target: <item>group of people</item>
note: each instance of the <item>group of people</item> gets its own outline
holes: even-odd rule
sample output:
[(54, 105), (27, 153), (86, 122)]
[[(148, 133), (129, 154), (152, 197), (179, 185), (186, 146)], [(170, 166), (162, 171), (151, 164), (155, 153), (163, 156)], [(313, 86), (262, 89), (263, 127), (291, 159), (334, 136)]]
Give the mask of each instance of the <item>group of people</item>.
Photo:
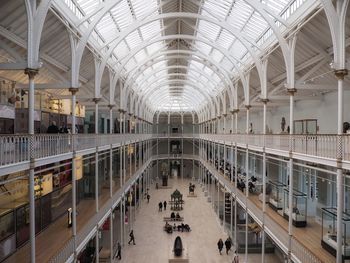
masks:
[(190, 232), (191, 230), (190, 226), (187, 224), (182, 223), (177, 225), (177, 227), (175, 223), (174, 224), (172, 227), (167, 221), (164, 227), (164, 230), (168, 233), (170, 234), (171, 233), (174, 231), (184, 232), (185, 231)]
[(160, 201), (158, 205), (159, 209), (160, 212), (162, 212), (163, 207), (165, 212), (166, 209), (167, 203), (166, 201), (162, 202)]
[[(47, 133), (53, 134), (62, 133), (71, 133), (71, 130), (66, 126), (61, 126), (60, 128), (57, 126), (55, 121), (53, 121), (52, 120), (51, 125), (49, 125), (47, 129)], [(78, 133), (78, 128), (76, 125), (75, 129), (75, 133)]]
[(170, 216), (171, 219), (180, 219), (181, 218), (178, 212), (175, 214), (173, 211)]
[[(225, 242), (220, 238), (217, 244), (220, 255), (222, 255), (222, 252), (224, 245), (226, 249), (226, 252), (227, 256), (232, 247), (232, 241), (230, 237), (228, 237)], [(239, 257), (236, 250), (235, 249), (233, 258), (232, 263), (239, 263)]]

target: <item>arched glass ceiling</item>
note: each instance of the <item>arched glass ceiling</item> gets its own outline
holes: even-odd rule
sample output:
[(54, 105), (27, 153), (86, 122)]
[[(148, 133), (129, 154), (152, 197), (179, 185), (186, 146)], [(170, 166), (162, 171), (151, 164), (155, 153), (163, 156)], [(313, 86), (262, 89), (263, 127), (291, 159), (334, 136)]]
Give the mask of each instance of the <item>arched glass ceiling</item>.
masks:
[(209, 0), (203, 1), (193, 0), (63, 0), (77, 18), (82, 31), (86, 30), (96, 19), (100, 17), (89, 39), (95, 48), (99, 48), (110, 66), (125, 80), (126, 88), (132, 89), (140, 96), (145, 96), (146, 102), (155, 110), (188, 110), (195, 111), (208, 102), (211, 96), (215, 96), (230, 85), (231, 80), (237, 76), (240, 68), (251, 62), (252, 57), (249, 51), (258, 52), (268, 40), (272, 41), (276, 38), (267, 19), (280, 29), (284, 29), (283, 23), (307, 0)]

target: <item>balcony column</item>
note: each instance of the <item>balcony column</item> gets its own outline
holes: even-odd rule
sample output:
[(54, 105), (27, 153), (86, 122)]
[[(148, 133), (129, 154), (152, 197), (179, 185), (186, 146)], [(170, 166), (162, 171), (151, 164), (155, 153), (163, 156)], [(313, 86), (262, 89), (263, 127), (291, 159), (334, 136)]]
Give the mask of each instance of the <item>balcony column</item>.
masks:
[(223, 150), (223, 160), (224, 158), (223, 167), (223, 174), (225, 178), (226, 174), (225, 176), (226, 169), (226, 158), (227, 160), (226, 151), (226, 141), (224, 141)]
[(230, 150), (230, 167), (231, 165), (230, 174), (230, 181), (232, 185), (233, 181), (234, 175), (233, 173), (233, 169), (234, 167), (233, 160), (234, 156), (233, 156), (234, 154), (233, 145), (231, 141)]
[[(110, 193), (110, 197), (112, 197), (113, 193), (113, 146), (111, 142), (110, 146), (109, 159), (109, 175)], [(109, 109), (110, 125), (110, 127), (109, 132), (111, 136), (113, 133), (113, 109), (114, 105), (108, 105)]]
[[(237, 193), (239, 190), (237, 188), (238, 169), (238, 163), (237, 159), (238, 153), (237, 141), (235, 141), (235, 151), (234, 155), (235, 169), (235, 183), (234, 181), (235, 188), (234, 188)], [(236, 195), (234, 203), (235, 207), (234, 208), (234, 214), (235, 218), (234, 223), (234, 243), (237, 250), (237, 195)]]
[(28, 103), (28, 133), (30, 137), (29, 140), (30, 150), (29, 155), (30, 153), (30, 165), (28, 182), (29, 200), (29, 223), (30, 233), (29, 237), (30, 243), (30, 258), (32, 263), (36, 263), (35, 250), (36, 252), (35, 241), (35, 189), (34, 191), (35, 179), (34, 170), (35, 166), (34, 143), (34, 118), (35, 96), (35, 82), (34, 80), (39, 71), (38, 69), (33, 69), (27, 68), (24, 73), (28, 76), (29, 80)]
[(225, 112), (223, 115), (223, 134), (227, 134), (226, 119), (227, 114)]
[(225, 222), (226, 218), (225, 214), (226, 214), (226, 190), (225, 186), (223, 184), (223, 190), (224, 188), (223, 193), (223, 223), (222, 221), (223, 226), (223, 230), (225, 231), (225, 227), (226, 223)]
[(120, 206), (120, 218), (121, 216), (120, 223), (121, 223), (120, 230), (120, 238), (121, 242), (120, 242), (123, 247), (125, 244), (125, 240), (124, 236), (125, 228), (124, 230), (125, 222), (125, 193), (123, 192), (121, 197)]
[(265, 99), (262, 99), (263, 105), (263, 150), (262, 167), (263, 191), (263, 200), (262, 209), (263, 213), (262, 224), (262, 263), (266, 262), (265, 261), (265, 226), (266, 206), (266, 175), (267, 177), (266, 170), (266, 149), (265, 151), (266, 143), (266, 118), (267, 104), (269, 100), (267, 98), (263, 98)]
[(344, 206), (344, 179), (342, 166), (343, 154), (343, 126), (344, 104), (344, 95), (343, 97), (344, 89), (344, 78), (348, 73), (347, 69), (341, 69), (335, 71), (335, 75), (338, 80), (338, 119), (337, 132), (338, 136), (337, 141), (337, 198), (337, 249), (336, 262), (338, 263), (342, 262), (343, 252), (343, 235), (344, 231), (342, 222)]
[(170, 169), (170, 112), (168, 112), (167, 126), (168, 130), (167, 139), (167, 147), (168, 161), (168, 165), (169, 177), (171, 172)]
[(293, 224), (292, 226), (293, 218), (293, 187), (294, 183), (293, 168), (293, 160), (294, 142), (293, 138), (294, 126), (294, 94), (296, 93), (296, 89), (294, 87), (292, 88), (288, 88), (287, 90), (290, 96), (290, 113), (289, 111), (290, 117), (289, 123), (290, 128), (289, 149), (289, 185), (288, 206), (289, 207), (288, 214), (289, 218), (288, 231), (289, 237), (288, 254), (288, 258), (289, 262), (292, 262), (291, 258), (292, 248), (292, 240)]
[[(96, 143), (95, 158), (95, 196), (96, 214), (99, 210), (99, 190), (98, 192), (99, 186), (99, 163), (98, 148), (98, 144)], [(96, 141), (97, 143), (97, 137), (99, 133), (99, 112), (98, 103), (100, 100), (100, 98), (94, 98), (93, 100), (95, 104), (95, 129)]]
[(216, 119), (217, 127), (217, 131), (216, 132), (217, 134), (221, 134), (222, 130), (221, 128), (221, 124), (220, 120), (221, 116), (219, 114)]
[(183, 181), (184, 175), (184, 162), (183, 158), (184, 148), (183, 135), (184, 137), (184, 115), (182, 111), (181, 114), (181, 178)]
[(217, 124), (216, 126), (217, 122), (217, 119), (215, 118), (212, 119), (213, 127), (213, 132), (211, 133), (216, 134), (217, 132)]
[(230, 134), (233, 134), (234, 132), (234, 123), (235, 111), (234, 110), (230, 111), (231, 113), (231, 125)]
[(111, 209), (111, 213), (109, 217), (109, 225), (110, 225), (109, 229), (110, 233), (109, 231), (110, 237), (109, 235), (110, 242), (109, 240), (110, 244), (110, 263), (113, 263), (114, 249), (114, 244), (113, 239), (114, 241), (113, 235), (114, 237), (113, 233), (114, 229), (113, 223), (113, 219), (114, 215), (113, 208)]
[(221, 221), (220, 218), (220, 182), (218, 179), (217, 195), (217, 214), (219, 219), (219, 223)]
[(221, 134), (222, 133), (221, 126), (220, 122), (221, 116), (217, 116), (216, 120), (217, 124), (217, 128), (216, 132), (217, 134)]
[[(192, 154), (194, 157), (195, 153), (195, 140), (194, 136), (195, 128), (195, 123), (194, 118), (193, 116), (192, 123), (192, 138), (193, 136), (192, 141)], [(195, 162), (193, 158), (192, 161), (192, 176), (193, 180), (195, 179), (194, 172)], [(200, 155), (200, 150), (198, 150), (198, 154)], [(198, 147), (200, 147), (200, 146), (198, 142)], [(197, 141), (199, 142), (199, 140)]]
[(71, 143), (72, 141), (72, 154), (73, 152), (72, 161), (72, 233), (74, 241), (74, 254), (75, 252), (74, 258), (76, 258), (76, 246), (77, 224), (76, 217), (77, 213), (76, 206), (76, 175), (76, 157), (75, 140), (76, 128), (75, 130), (76, 124), (76, 93), (78, 92), (78, 88), (70, 88), (69, 91), (71, 92), (72, 96), (71, 110), (72, 122), (72, 129), (71, 127), (72, 138)]
[[(245, 166), (246, 174), (245, 189), (246, 203), (245, 201), (246, 209), (246, 215), (245, 244), (245, 262), (248, 262), (248, 228), (249, 218), (247, 206), (247, 202), (249, 197), (249, 181), (248, 183), (249, 177), (249, 150), (248, 145), (249, 147), (248, 141), (247, 139), (246, 141), (246, 155)], [(250, 110), (251, 106), (249, 105), (245, 105), (246, 109), (246, 130), (247, 138), (248, 139), (249, 130), (250, 114)]]

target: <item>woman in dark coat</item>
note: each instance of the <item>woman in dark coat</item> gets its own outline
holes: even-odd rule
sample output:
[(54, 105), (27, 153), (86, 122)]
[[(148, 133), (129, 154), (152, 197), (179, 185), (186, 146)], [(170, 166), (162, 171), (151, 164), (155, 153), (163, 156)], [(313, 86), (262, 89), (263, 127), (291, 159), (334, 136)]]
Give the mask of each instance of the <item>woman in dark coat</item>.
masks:
[(221, 252), (223, 248), (224, 244), (221, 238), (220, 238), (217, 244), (220, 255), (221, 255)]
[(230, 237), (228, 237), (225, 242), (226, 252), (227, 255), (229, 251), (230, 250), (232, 245), (232, 241), (231, 241)]

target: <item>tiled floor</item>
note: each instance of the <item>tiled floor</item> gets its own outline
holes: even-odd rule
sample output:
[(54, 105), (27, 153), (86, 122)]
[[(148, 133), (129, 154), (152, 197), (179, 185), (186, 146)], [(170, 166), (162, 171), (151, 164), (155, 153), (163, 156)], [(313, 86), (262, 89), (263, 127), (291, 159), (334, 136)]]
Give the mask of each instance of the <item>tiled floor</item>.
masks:
[[(196, 191), (197, 197), (187, 197), (189, 181), (178, 179), (180, 180), (171, 180), (172, 189), (152, 189), (151, 194), (151, 199), (149, 205), (145, 202), (137, 213), (137, 218), (134, 227), (134, 232), (136, 241), (136, 245), (126, 245), (122, 251), (122, 263), (163, 263), (167, 262), (171, 253), (174, 240), (178, 234), (181, 237), (189, 257), (190, 263), (211, 263), (232, 262), (232, 250), (228, 255), (224, 254), (220, 257), (216, 245), (219, 238), (225, 239), (228, 237), (220, 226), (215, 213), (211, 207), (211, 204), (207, 202), (201, 189), (197, 186)], [(171, 211), (168, 206), (168, 211), (158, 212), (158, 203), (165, 200), (170, 201), (170, 194), (177, 188), (183, 193), (185, 202), (184, 210), (179, 214), (184, 217), (184, 222), (190, 225), (192, 229), (190, 233), (184, 232), (176, 232), (168, 234), (162, 230), (164, 225), (163, 216), (170, 216)], [(255, 254), (249, 254), (248, 262), (261, 262), (261, 255)], [(274, 255), (266, 255), (266, 262), (272, 263), (281, 261)], [(240, 255), (240, 262), (244, 262), (244, 255)]]

